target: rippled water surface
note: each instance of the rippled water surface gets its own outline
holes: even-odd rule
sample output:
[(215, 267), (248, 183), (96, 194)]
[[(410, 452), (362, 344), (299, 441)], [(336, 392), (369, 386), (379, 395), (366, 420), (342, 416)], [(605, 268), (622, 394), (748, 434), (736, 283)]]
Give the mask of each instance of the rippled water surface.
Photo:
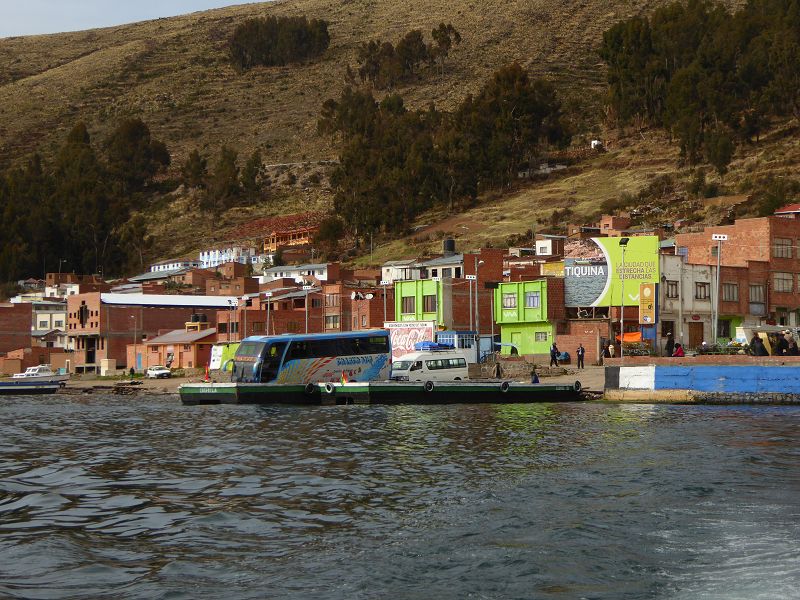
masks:
[(761, 408), (567, 404), (364, 407), (182, 407), (176, 398), (0, 398), (0, 598), (560, 598), (798, 598), (800, 585), (800, 408)]

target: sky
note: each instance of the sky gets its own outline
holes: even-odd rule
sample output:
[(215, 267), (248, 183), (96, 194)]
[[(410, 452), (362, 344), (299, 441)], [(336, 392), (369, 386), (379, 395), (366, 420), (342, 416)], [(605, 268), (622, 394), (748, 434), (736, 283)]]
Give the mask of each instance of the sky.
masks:
[(0, 0), (0, 37), (4, 37), (73, 31), (124, 24), (133, 22), (177, 15), (237, 4), (245, 4), (243, 0)]

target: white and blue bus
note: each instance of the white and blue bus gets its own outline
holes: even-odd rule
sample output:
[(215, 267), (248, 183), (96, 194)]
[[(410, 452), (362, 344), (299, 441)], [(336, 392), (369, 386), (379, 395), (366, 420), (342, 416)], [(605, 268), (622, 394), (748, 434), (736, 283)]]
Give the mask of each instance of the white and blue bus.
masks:
[(246, 383), (305, 384), (324, 382), (388, 380), (391, 367), (391, 350), (388, 330), (368, 330), (364, 331), (339, 333), (269, 336), (250, 336), (241, 342), (233, 359), (232, 381)]

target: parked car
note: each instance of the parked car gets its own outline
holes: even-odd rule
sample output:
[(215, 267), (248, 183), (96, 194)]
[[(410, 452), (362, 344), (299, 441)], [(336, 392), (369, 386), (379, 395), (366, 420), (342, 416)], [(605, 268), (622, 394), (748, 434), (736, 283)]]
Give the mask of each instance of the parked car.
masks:
[(170, 369), (164, 366), (152, 366), (147, 369), (145, 373), (146, 378), (168, 378), (172, 375)]

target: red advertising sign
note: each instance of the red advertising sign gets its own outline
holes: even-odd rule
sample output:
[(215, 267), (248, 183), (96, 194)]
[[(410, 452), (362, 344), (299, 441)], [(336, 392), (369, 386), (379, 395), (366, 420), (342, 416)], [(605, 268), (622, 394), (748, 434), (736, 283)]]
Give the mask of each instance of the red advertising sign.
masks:
[(417, 342), (429, 341), (433, 342), (435, 337), (436, 325), (435, 321), (412, 321), (408, 322), (385, 322), (384, 327), (390, 332), (390, 340), (392, 351), (392, 361), (403, 355), (415, 351), (414, 347)]

